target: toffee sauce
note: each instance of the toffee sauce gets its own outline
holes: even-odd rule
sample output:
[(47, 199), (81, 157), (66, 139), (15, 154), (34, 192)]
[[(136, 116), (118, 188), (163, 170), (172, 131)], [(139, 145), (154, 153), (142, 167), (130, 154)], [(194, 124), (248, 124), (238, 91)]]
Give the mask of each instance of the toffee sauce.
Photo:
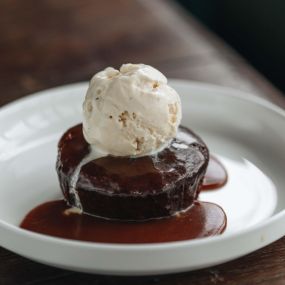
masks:
[[(64, 200), (58, 200), (45, 203), (35, 208), (29, 212), (20, 225), (21, 228), (43, 234), (62, 238), (85, 241), (111, 243), (152, 243), (176, 241), (187, 240), (221, 234), (225, 230), (227, 221), (226, 216), (222, 208), (215, 204), (211, 203), (195, 201), (189, 209), (171, 217), (138, 222), (116, 221), (108, 220), (87, 215), (73, 214), (66, 211), (69, 209)], [(211, 156), (208, 167), (201, 190), (211, 190), (220, 188), (227, 183), (227, 174), (223, 165), (215, 158)]]
[(85, 241), (112, 243), (151, 243), (175, 241), (187, 240), (202, 237), (210, 236), (219, 234), (223, 232), (226, 226), (226, 220), (224, 211), (218, 206), (212, 203), (200, 202), (194, 202), (190, 209), (175, 216), (167, 218), (157, 219), (141, 222), (126, 222), (106, 220), (83, 214), (65, 214), (65, 210), (68, 209), (64, 200), (58, 200), (45, 203), (35, 208), (29, 213), (21, 224), (22, 228), (39, 233), (69, 239)]
[(228, 177), (227, 172), (225, 168), (221, 162), (216, 158), (214, 156), (210, 156), (209, 162), (208, 165), (205, 176), (204, 177), (202, 186), (201, 190), (214, 190), (222, 187), (227, 183)]

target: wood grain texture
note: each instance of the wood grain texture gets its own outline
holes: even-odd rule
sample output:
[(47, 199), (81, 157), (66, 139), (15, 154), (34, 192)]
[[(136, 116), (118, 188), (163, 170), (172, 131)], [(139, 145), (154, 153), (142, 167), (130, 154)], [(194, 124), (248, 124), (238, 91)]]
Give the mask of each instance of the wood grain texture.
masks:
[[(186, 15), (172, 3), (167, 1), (135, 0), (86, 0), (82, 1), (32, 0), (1, 0), (0, 5), (0, 106), (30, 93), (40, 90), (77, 81), (88, 80), (92, 74), (108, 65), (117, 66), (126, 62), (143, 62), (156, 66), (169, 77), (184, 78), (228, 86), (251, 92), (285, 106), (283, 97), (277, 90), (254, 70), (230, 48), (205, 29), (192, 17)], [(247, 256), (220, 266), (198, 271), (180, 274), (152, 277), (109, 277), (75, 273), (42, 265), (23, 258), (4, 249), (0, 249), (0, 284), (124, 284), (161, 284), (165, 285), (210, 284), (285, 284), (285, 237), (275, 243)]]

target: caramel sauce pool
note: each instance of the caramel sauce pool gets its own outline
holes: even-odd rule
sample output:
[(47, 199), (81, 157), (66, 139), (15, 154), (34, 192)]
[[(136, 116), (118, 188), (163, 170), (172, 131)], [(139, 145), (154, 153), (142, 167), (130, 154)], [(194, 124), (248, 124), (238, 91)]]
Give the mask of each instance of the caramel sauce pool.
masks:
[(68, 208), (63, 200), (58, 200), (45, 203), (32, 210), (26, 217), (21, 225), (22, 228), (39, 233), (69, 239), (85, 241), (115, 243), (149, 243), (173, 241), (185, 240), (219, 234), (225, 229), (226, 224), (225, 215), (222, 209), (215, 204), (202, 202), (195, 202), (188, 211), (169, 218), (155, 219), (143, 222), (127, 222), (111, 221), (93, 217), (88, 215), (70, 214), (65, 216), (64, 211)]
[(212, 190), (223, 187), (227, 182), (228, 176), (226, 170), (220, 161), (216, 158), (212, 156), (210, 156), (209, 162), (206, 173), (204, 177), (202, 188), (201, 190)]
[[(227, 221), (226, 216), (222, 208), (215, 204), (211, 203), (195, 201), (193, 205), (187, 210), (172, 217), (151, 220), (147, 221), (139, 222), (113, 221), (94, 217), (88, 215), (72, 214), (65, 213), (68, 208), (64, 200), (58, 200), (45, 203), (35, 208), (29, 212), (20, 225), (21, 228), (47, 235), (75, 240), (110, 243), (152, 243), (176, 241), (187, 240), (221, 234), (225, 230)], [(227, 174), (225, 169), (221, 163), (216, 158), (211, 157), (201, 190), (208, 190), (220, 188), (227, 183)]]

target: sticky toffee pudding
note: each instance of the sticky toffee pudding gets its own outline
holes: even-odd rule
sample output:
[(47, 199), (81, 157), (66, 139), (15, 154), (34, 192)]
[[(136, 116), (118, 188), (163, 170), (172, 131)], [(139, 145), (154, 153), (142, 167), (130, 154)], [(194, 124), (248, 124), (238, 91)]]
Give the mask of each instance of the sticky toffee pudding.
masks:
[(129, 220), (144, 220), (171, 216), (190, 207), (197, 195), (207, 168), (209, 157), (208, 149), (202, 140), (187, 128), (183, 127), (179, 128), (177, 135), (166, 148), (157, 154), (135, 158), (107, 156), (93, 160), (82, 166), (75, 184), (76, 196), (71, 190), (72, 176), (79, 163), (88, 155), (82, 149), (88, 149), (88, 145), (82, 134), (82, 125), (78, 125), (65, 132), (59, 143), (57, 166), (57, 171), (64, 198), (69, 206), (74, 207), (79, 204), (83, 213), (108, 219)]

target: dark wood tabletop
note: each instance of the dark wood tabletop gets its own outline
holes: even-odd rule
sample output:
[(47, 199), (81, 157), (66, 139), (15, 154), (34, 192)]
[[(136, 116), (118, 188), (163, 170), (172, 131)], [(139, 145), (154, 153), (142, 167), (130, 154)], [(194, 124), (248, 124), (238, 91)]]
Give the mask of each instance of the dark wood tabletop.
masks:
[[(141, 62), (155, 66), (169, 77), (189, 79), (233, 87), (240, 90), (244, 90), (266, 98), (285, 108), (285, 101), (281, 93), (230, 48), (175, 4), (167, 1), (135, 0), (86, 0), (82, 1), (72, 0), (67, 1), (47, 0), (37, 1), (1, 0), (0, 5), (0, 106), (36, 91), (73, 82), (88, 80), (94, 73), (107, 66), (116, 66), (128, 62)], [(180, 284), (285, 284), (285, 237), (258, 251), (237, 260), (218, 266), (198, 271), (172, 275), (145, 277), (120, 277), (91, 275), (62, 270), (36, 263), (4, 249), (0, 247), (0, 284), (128, 284)]]

